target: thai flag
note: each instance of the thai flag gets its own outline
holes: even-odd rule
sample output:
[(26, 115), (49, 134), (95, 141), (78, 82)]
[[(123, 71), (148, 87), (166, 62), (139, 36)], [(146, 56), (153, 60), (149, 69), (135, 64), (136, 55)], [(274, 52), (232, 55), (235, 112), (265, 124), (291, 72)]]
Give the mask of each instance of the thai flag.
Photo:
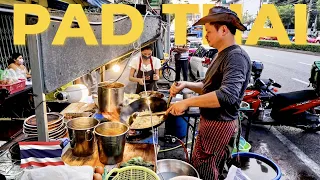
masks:
[(21, 168), (25, 168), (31, 166), (43, 167), (48, 166), (53, 166), (64, 165), (64, 163), (61, 158), (62, 154), (62, 149), (60, 145), (61, 141), (44, 142), (40, 142), (34, 141), (36, 142), (19, 142), (20, 150), (21, 165), (20, 166)]

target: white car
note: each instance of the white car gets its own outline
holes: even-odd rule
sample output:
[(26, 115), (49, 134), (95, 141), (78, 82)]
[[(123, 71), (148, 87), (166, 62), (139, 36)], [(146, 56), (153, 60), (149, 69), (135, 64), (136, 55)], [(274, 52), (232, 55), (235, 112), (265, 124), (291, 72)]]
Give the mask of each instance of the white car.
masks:
[(191, 79), (196, 81), (204, 79), (206, 73), (208, 69), (208, 68), (216, 54), (217, 54), (218, 50), (210, 47), (208, 46), (201, 46), (192, 54), (190, 54), (189, 65), (189, 70)]
[(190, 33), (188, 34), (187, 35), (187, 40), (191, 42), (192, 41), (200, 41), (200, 43), (202, 39), (198, 37), (198, 35), (194, 33)]

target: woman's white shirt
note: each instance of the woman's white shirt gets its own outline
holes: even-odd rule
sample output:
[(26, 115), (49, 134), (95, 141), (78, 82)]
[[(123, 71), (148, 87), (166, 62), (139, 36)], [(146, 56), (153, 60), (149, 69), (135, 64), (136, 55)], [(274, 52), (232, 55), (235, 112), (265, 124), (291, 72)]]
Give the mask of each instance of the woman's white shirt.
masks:
[[(140, 56), (139, 56), (132, 58), (129, 64), (129, 67), (136, 69), (137, 71), (139, 70)], [(152, 56), (152, 60), (153, 68), (154, 70), (162, 68), (161, 67), (161, 63), (160, 59)], [(151, 71), (152, 69), (151, 64), (146, 65), (146, 67), (142, 62), (141, 64), (141, 71)]]

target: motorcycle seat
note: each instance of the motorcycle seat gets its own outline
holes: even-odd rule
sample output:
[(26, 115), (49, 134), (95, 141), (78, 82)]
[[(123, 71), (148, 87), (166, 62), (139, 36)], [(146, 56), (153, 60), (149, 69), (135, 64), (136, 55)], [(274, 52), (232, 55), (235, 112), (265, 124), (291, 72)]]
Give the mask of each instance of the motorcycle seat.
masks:
[(297, 91), (286, 93), (280, 93), (275, 96), (277, 97), (274, 97), (273, 106), (274, 111), (275, 109), (279, 110), (286, 107), (294, 104), (311, 100), (318, 98), (315, 91), (313, 90), (300, 90), (302, 91)]

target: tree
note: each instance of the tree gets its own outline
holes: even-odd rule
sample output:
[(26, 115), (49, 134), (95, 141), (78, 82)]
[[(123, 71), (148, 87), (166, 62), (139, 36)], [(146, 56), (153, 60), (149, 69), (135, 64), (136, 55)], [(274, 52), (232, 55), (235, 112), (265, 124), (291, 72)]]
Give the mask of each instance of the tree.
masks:
[(284, 26), (287, 28), (294, 23), (294, 12), (295, 14), (294, 6), (289, 4), (287, 5), (281, 6), (277, 6), (277, 9), (280, 17)]
[(255, 17), (253, 15), (249, 14), (246, 12), (245, 14), (244, 12), (243, 19), (243, 23), (246, 24), (250, 24), (254, 22), (255, 21)]

